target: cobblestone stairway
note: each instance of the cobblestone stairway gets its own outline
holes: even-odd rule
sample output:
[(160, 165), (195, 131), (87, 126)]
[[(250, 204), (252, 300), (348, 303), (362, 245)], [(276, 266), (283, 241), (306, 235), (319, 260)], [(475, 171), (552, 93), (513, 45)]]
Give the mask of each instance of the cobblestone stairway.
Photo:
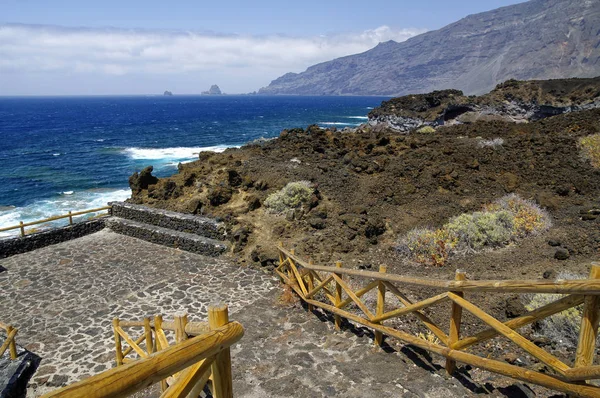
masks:
[(106, 226), (114, 232), (144, 240), (150, 242), (208, 256), (217, 256), (227, 250), (227, 244), (223, 241), (225, 233), (221, 225), (213, 219), (184, 214), (122, 202), (112, 202), (112, 216), (106, 220)]

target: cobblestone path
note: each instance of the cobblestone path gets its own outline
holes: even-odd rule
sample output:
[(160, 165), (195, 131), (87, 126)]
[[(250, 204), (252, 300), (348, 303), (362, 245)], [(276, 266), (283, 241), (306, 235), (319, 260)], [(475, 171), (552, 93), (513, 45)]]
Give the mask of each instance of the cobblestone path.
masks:
[[(342, 331), (335, 331), (331, 319), (319, 310), (311, 314), (297, 302), (293, 304), (281, 302), (282, 291), (274, 278), (260, 271), (231, 265), (226, 258), (210, 258), (149, 243), (105, 230), (85, 237), (1, 260), (0, 265), (8, 270), (0, 273), (0, 319), (19, 328), (18, 342), (42, 357), (42, 362), (30, 385), (27, 396), (36, 396), (58, 387), (110, 368), (114, 365), (114, 343), (111, 324), (113, 318), (137, 320), (156, 314), (164, 314), (167, 321), (177, 312), (188, 312), (190, 321), (205, 321), (207, 305), (221, 300), (229, 305), (231, 319), (240, 322), (246, 330), (243, 339), (231, 349), (235, 396), (243, 398), (284, 397), (373, 397), (435, 397), (445, 398), (484, 395), (489, 396), (525, 397), (533, 393), (526, 387), (507, 379), (490, 381), (488, 373), (473, 369), (455, 378), (446, 377), (442, 360), (390, 339), (386, 351), (373, 347), (372, 334), (369, 330), (347, 324)], [(137, 394), (136, 397), (159, 397), (159, 389), (155, 386)]]
[(114, 342), (111, 323), (114, 317), (131, 320), (138, 320), (156, 314), (164, 314), (167, 321), (175, 312), (188, 312), (190, 321), (206, 321), (207, 305), (221, 301), (228, 304), (231, 315), (263, 296), (277, 285), (273, 277), (259, 271), (232, 266), (224, 259), (206, 257), (153, 244), (104, 230), (92, 235), (0, 260), (0, 265), (8, 270), (0, 274), (0, 319), (19, 328), (17, 342), (43, 358), (42, 362), (31, 383), (30, 393), (34, 395), (110, 368), (114, 365)]

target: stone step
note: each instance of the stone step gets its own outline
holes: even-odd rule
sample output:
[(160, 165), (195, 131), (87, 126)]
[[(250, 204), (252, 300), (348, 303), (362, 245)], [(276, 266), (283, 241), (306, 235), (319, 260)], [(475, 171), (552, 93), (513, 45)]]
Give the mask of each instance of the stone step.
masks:
[(215, 257), (227, 250), (227, 244), (221, 241), (190, 233), (170, 229), (137, 221), (113, 216), (106, 219), (105, 222), (106, 227), (117, 233), (130, 236), (150, 242), (199, 254)]
[(226, 233), (222, 224), (210, 218), (181, 213), (159, 209), (123, 202), (112, 202), (112, 215), (118, 217), (132, 220), (173, 230), (190, 233), (220, 240), (225, 239)]

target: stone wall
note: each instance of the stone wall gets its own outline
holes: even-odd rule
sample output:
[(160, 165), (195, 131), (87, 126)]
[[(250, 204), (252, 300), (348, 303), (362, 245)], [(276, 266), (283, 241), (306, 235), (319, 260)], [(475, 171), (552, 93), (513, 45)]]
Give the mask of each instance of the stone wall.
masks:
[(105, 226), (105, 219), (95, 219), (93, 220), (77, 223), (68, 226), (35, 233), (22, 237), (0, 240), (0, 258), (5, 258), (17, 254), (23, 253), (47, 246), (74, 239), (102, 230)]
[(145, 206), (122, 202), (111, 202), (113, 216), (131, 220), (172, 230), (190, 233), (209, 238), (221, 240), (225, 238), (225, 232), (222, 224), (210, 218), (147, 207)]

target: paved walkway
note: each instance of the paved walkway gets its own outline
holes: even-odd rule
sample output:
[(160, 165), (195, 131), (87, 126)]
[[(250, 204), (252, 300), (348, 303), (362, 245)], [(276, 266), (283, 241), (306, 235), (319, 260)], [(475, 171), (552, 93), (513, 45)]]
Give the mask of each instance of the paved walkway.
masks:
[[(42, 363), (30, 386), (29, 393), (33, 396), (110, 368), (114, 363), (114, 343), (111, 326), (112, 318), (137, 319), (160, 313), (169, 317), (178, 312), (188, 312), (191, 321), (205, 321), (207, 305), (220, 300), (229, 305), (231, 318), (242, 323), (246, 330), (244, 338), (232, 350), (235, 396), (244, 398), (281, 397), (462, 397), (483, 393), (489, 396), (525, 396), (519, 388), (499, 389), (485, 383), (486, 374), (473, 370), (470, 374), (483, 383), (474, 383), (467, 374), (458, 379), (445, 377), (442, 360), (393, 342), (386, 352), (374, 348), (370, 331), (350, 327), (340, 332), (334, 330), (332, 322), (321, 312), (309, 313), (298, 303), (292, 305), (280, 302), (281, 290), (272, 277), (260, 271), (230, 265), (225, 258), (215, 259), (160, 246), (104, 230), (86, 237), (1, 260), (0, 265), (6, 268), (0, 275), (0, 319), (19, 327), (18, 342), (42, 357)], [(136, 396), (158, 396), (155, 388), (141, 393)]]

